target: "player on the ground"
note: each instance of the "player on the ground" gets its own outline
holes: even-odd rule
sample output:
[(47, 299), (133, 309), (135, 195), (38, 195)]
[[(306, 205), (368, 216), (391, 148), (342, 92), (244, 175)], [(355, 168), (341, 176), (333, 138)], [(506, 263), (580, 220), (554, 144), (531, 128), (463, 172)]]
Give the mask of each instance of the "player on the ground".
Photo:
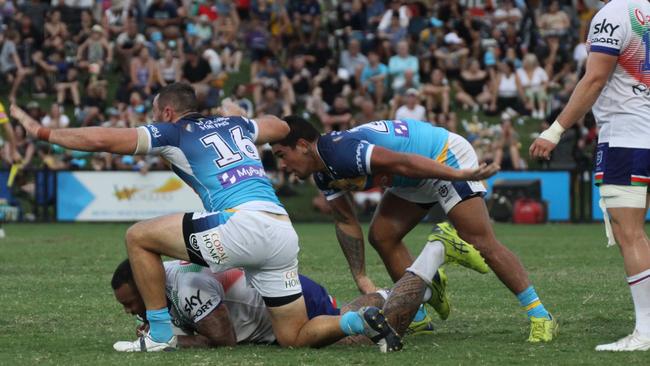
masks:
[(585, 74), (577, 85), (568, 103), (555, 122), (534, 141), (530, 148), (530, 155), (534, 158), (549, 159), (564, 130), (570, 128), (593, 107), (593, 112), (599, 128), (595, 179), (600, 191), (607, 235), (610, 245), (617, 243), (623, 256), (625, 269), (635, 308), (636, 324), (633, 333), (616, 342), (597, 346), (596, 351), (630, 351), (650, 349), (650, 241), (645, 231), (645, 218), (648, 208), (648, 184), (650, 180), (650, 54), (650, 3), (645, 0), (615, 0), (607, 3), (592, 19), (588, 37), (589, 51)]
[[(366, 275), (363, 247), (363, 234), (346, 191), (367, 189), (375, 185), (389, 187), (375, 213), (368, 234), (371, 245), (377, 250), (394, 281), (398, 280), (413, 260), (402, 240), (425, 216), (435, 203), (439, 203), (459, 233), (447, 224), (438, 225), (438, 231), (428, 238), (449, 255), (468, 242), (474, 244), (500, 279), (517, 297), (529, 316), (531, 327), (528, 340), (532, 342), (551, 341), (557, 331), (557, 323), (544, 307), (518, 258), (496, 239), (483, 197), (486, 187), (479, 181), (496, 173), (498, 166), (479, 166), (475, 152), (469, 143), (460, 136), (426, 122), (411, 120), (375, 121), (346, 131), (320, 135), (310, 123), (299, 117), (287, 117), (291, 132), (283, 139), (272, 145), (274, 152), (286, 169), (304, 180), (312, 175), (333, 209), (337, 237), (359, 288), (363, 292), (373, 291), (374, 287)], [(433, 281), (435, 293), (430, 302), (444, 320), (450, 313), (445, 291), (446, 277)], [(474, 267), (481, 272), (487, 272), (487, 268)]]
[[(247, 285), (244, 272), (240, 269), (232, 269), (214, 274), (207, 268), (189, 262), (177, 261), (165, 261), (164, 265), (166, 274), (166, 294), (179, 347), (207, 347), (230, 346), (241, 343), (272, 343), (276, 341), (269, 316), (260, 293)], [(330, 296), (326, 289), (306, 276), (299, 275), (309, 319), (322, 315), (335, 315), (357, 310), (362, 306), (357, 302), (344, 305), (341, 309), (337, 308), (336, 300)], [(125, 311), (146, 321), (145, 307), (134, 281), (129, 261), (125, 260), (119, 264), (113, 275), (111, 283), (116, 300), (121, 303)], [(383, 290), (364, 298), (364, 306), (383, 306), (389, 292)], [(426, 324), (429, 332), (433, 329), (430, 324)], [(357, 342), (369, 341), (364, 337)]]
[(173, 334), (165, 293), (165, 271), (160, 259), (164, 255), (209, 267), (214, 272), (242, 266), (250, 282), (261, 295), (269, 312), (277, 342), (282, 346), (324, 346), (351, 334), (362, 334), (375, 339), (385, 339), (384, 348), (396, 348), (401, 341), (375, 307), (339, 316), (320, 316), (308, 319), (298, 274), (298, 238), (263, 169), (255, 144), (273, 142), (285, 136), (289, 129), (285, 122), (272, 116), (251, 120), (241, 117), (210, 117), (197, 114), (198, 102), (194, 91), (189, 84), (177, 83), (164, 87), (153, 101), (154, 119), (160, 123), (134, 128), (108, 128), (94, 127), (51, 130), (40, 125), (16, 105), (11, 105), (11, 115), (21, 123), (29, 134), (45, 141), (78, 151), (103, 151), (120, 154), (159, 154), (169, 162), (174, 172), (197, 192), (203, 203), (206, 212), (172, 214), (136, 223), (126, 232), (126, 246), (136, 285), (145, 305), (150, 329), (134, 342), (117, 342), (114, 347), (121, 351), (162, 351), (177, 348), (177, 338)]

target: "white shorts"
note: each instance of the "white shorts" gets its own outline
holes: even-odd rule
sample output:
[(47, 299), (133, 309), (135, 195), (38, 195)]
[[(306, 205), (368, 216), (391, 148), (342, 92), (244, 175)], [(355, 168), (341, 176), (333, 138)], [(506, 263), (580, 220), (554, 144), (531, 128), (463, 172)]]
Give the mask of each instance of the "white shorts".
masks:
[[(483, 196), (487, 190), (481, 181), (448, 181), (437, 179), (429, 179), (422, 182), (417, 186), (413, 187), (392, 187), (387, 191), (405, 200), (416, 203), (425, 204), (430, 204), (439, 203), (446, 214), (460, 202), (470, 197), (477, 196)], [(454, 168), (459, 169), (473, 168), (478, 167), (478, 158), (471, 144), (462, 137), (453, 133), (449, 133), (447, 156), (444, 163)]]
[(298, 263), (299, 239), (290, 221), (280, 220), (265, 212), (245, 210), (230, 210), (213, 213), (188, 213), (183, 218), (183, 233), (190, 261), (209, 267), (214, 273), (237, 267), (243, 268), (251, 285), (265, 298), (283, 298), (302, 293), (302, 290), (298, 275)]

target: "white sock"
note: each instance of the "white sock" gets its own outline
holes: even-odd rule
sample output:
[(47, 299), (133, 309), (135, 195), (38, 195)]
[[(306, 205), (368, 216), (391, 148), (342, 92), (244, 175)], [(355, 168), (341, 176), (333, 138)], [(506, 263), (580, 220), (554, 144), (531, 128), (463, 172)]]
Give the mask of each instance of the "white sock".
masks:
[(641, 335), (650, 339), (650, 269), (647, 270), (627, 278), (628, 283), (630, 287), (635, 309), (636, 323), (635, 330)]
[(428, 242), (419, 255), (415, 260), (411, 266), (406, 269), (408, 271), (416, 275), (429, 284), (430, 284), (438, 269), (445, 261), (445, 249), (443, 245), (440, 241)]

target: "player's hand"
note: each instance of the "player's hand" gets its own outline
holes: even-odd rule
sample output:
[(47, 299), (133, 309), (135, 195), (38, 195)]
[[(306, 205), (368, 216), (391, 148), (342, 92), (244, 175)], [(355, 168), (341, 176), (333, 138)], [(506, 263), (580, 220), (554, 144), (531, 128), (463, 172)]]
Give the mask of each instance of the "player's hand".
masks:
[(222, 101), (221, 105), (217, 111), (219, 115), (226, 116), (248, 116), (245, 110), (228, 98), (227, 98)]
[(377, 287), (374, 284), (370, 278), (365, 275), (361, 276), (359, 276), (355, 279), (358, 287), (360, 291), (362, 294), (366, 294), (373, 293), (377, 291)]
[(537, 138), (531, 145), (529, 151), (531, 158), (536, 159), (542, 159), (549, 160), (551, 153), (556, 146), (557, 145), (550, 141), (543, 138)]
[(458, 180), (471, 181), (480, 181), (488, 178), (496, 174), (500, 169), (500, 165), (495, 163), (488, 164), (482, 163), (479, 167), (470, 169), (463, 169), (459, 170), (460, 174)]
[(10, 107), (10, 115), (20, 123), (24, 127), (28, 134), (35, 137), (38, 130), (41, 126), (38, 122), (34, 121), (23, 109), (19, 107), (13, 102)]

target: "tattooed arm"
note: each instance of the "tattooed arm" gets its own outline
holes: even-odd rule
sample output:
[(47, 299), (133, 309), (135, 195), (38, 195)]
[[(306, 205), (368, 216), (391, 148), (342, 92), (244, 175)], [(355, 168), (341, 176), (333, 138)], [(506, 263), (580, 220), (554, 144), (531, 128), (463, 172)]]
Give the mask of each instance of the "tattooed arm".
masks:
[(348, 262), (353, 277), (360, 291), (364, 294), (375, 292), (376, 288), (370, 279), (366, 274), (365, 269), (364, 238), (362, 230), (355, 213), (352, 204), (348, 195), (343, 195), (328, 202), (332, 208), (336, 229), (336, 235), (342, 250)]

